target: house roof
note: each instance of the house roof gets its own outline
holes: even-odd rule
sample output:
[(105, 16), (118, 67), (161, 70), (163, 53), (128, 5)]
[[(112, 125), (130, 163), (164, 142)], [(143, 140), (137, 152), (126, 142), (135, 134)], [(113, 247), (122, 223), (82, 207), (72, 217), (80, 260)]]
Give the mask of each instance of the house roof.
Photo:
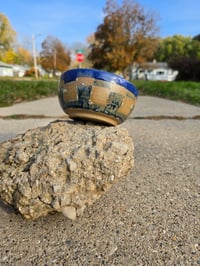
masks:
[(165, 62), (145, 62), (147, 63), (143, 63), (139, 66), (142, 68), (152, 69), (157, 68), (168, 69), (168, 64)]
[(10, 64), (5, 63), (1, 61), (0, 62), (0, 67), (12, 68), (13, 66)]

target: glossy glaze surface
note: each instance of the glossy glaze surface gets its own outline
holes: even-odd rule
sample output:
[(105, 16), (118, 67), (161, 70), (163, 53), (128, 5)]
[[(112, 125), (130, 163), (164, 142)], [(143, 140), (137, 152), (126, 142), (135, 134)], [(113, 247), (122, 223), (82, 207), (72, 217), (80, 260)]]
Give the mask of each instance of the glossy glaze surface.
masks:
[(60, 104), (64, 112), (68, 114), (70, 118), (99, 122), (111, 125), (116, 125), (122, 123), (130, 114), (135, 106), (138, 93), (134, 85), (117, 75), (108, 72), (91, 69), (73, 69), (63, 73), (60, 78), (59, 91), (59, 98)]

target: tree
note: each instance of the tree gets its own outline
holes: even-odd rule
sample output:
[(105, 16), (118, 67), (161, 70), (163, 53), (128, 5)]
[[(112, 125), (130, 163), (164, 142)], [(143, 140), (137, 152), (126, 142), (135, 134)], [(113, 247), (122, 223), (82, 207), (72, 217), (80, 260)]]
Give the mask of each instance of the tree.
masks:
[(0, 13), (0, 50), (1, 48), (0, 53), (1, 56), (7, 51), (10, 49), (11, 49), (13, 42), (14, 44), (16, 33), (13, 29), (7, 17), (2, 13)]
[(64, 45), (58, 39), (51, 36), (48, 36), (42, 43), (42, 49), (43, 49), (40, 53), (40, 63), (45, 70), (50, 73), (52, 72), (55, 77), (56, 70), (63, 72), (69, 67), (71, 61), (70, 57), (70, 53)]
[(157, 59), (157, 61), (167, 61), (167, 62), (177, 57), (200, 57), (200, 43), (196, 38), (192, 39), (191, 37), (187, 37), (180, 35), (176, 35), (168, 37), (161, 39), (160, 39), (159, 43), (158, 48), (155, 54), (155, 59)]
[(200, 34), (199, 34), (195, 36), (194, 35), (193, 40), (195, 40), (200, 42)]
[(33, 59), (31, 53), (29, 51), (22, 47), (18, 47), (16, 53), (16, 62), (14, 63), (22, 65), (27, 65), (31, 66), (33, 63)]
[(32, 57), (29, 51), (21, 47), (18, 47), (18, 48), (14, 50), (11, 48), (4, 52), (4, 53), (1, 59), (2, 59), (3, 62), (11, 64), (28, 65), (32, 65)]
[(8, 50), (4, 52), (3, 56), (1, 58), (2, 61), (9, 64), (14, 64), (16, 61), (17, 56), (13, 49), (8, 49)]
[(177, 80), (194, 81), (200, 81), (200, 58), (194, 57), (179, 56), (175, 58), (172, 58), (169, 62), (169, 66), (174, 69), (178, 70), (179, 72), (177, 79)]
[(199, 35), (195, 36), (194, 38), (190, 37), (186, 37), (181, 35), (175, 35), (161, 39), (160, 39), (157, 52), (155, 54), (155, 58), (159, 61), (164, 61), (168, 62), (168, 63), (171, 68), (179, 71), (177, 78), (179, 80), (187, 80), (200, 81), (200, 48)]
[(158, 30), (153, 14), (145, 12), (142, 6), (133, 0), (124, 0), (121, 6), (118, 5), (115, 0), (107, 0), (105, 10), (104, 8), (105, 15), (103, 23), (99, 25), (94, 35), (94, 40), (90, 47), (90, 52), (88, 57), (93, 63), (93, 67), (105, 69), (109, 71), (118, 71), (125, 73), (130, 66), (135, 62), (141, 62), (150, 59), (153, 55), (157, 46), (157, 39), (156, 34)]

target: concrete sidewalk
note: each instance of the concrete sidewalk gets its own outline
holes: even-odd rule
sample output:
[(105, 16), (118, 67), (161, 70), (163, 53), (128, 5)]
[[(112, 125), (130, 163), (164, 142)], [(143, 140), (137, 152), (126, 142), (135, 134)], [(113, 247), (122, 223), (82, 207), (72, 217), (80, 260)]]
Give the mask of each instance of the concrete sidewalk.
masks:
[[(121, 125), (127, 128), (134, 142), (135, 165), (129, 176), (124, 178), (124, 181), (114, 185), (107, 194), (103, 195), (97, 202), (85, 210), (83, 216), (72, 222), (60, 214), (53, 214), (35, 221), (25, 221), (9, 207), (0, 202), (0, 265), (36, 265), (40, 266), (65, 265), (75, 266), (114, 265), (126, 266), (151, 265), (200, 265), (200, 245), (199, 240), (200, 230), (200, 120), (196, 119), (177, 120), (176, 116), (190, 118), (200, 115), (200, 108), (186, 104), (152, 97), (140, 97), (138, 99), (136, 107), (131, 116)], [(45, 115), (49, 118), (19, 120), (13, 119), (8, 120), (0, 119), (0, 141), (10, 138), (31, 128), (45, 125), (51, 121), (64, 116), (56, 97), (27, 103), (23, 103), (7, 108), (0, 108), (0, 117), (16, 114)], [(164, 116), (162, 120), (149, 119), (148, 116)], [(116, 167), (114, 163), (109, 167)], [(169, 115), (172, 119), (167, 119)]]
[[(42, 126), (56, 119), (64, 118), (66, 114), (64, 113), (59, 104), (58, 97), (51, 97), (30, 102), (26, 102), (17, 104), (9, 107), (0, 108), (0, 141), (8, 139), (15, 136), (17, 134), (22, 133), (27, 130), (35, 127)], [(179, 102), (172, 101), (159, 98), (146, 96), (139, 96), (137, 101), (136, 106), (131, 115), (130, 118), (143, 118), (151, 116), (167, 116), (171, 117), (178, 116), (189, 118), (200, 115), (200, 108), (192, 105), (186, 104)], [(13, 115), (28, 115), (31, 117), (28, 119), (11, 119), (7, 120), (2, 118), (5, 118)], [(39, 118), (33, 116), (44, 116)]]
[[(165, 115), (168, 116), (176, 116), (174, 115), (188, 117), (198, 115), (200, 114), (200, 108), (192, 105), (186, 104), (180, 102), (172, 101), (160, 98), (147, 96), (139, 96), (134, 110), (132, 116), (140, 117)], [(0, 108), (0, 116), (7, 116), (17, 114), (36, 115), (40, 115), (56, 117), (63, 116), (64, 114), (59, 104), (58, 97), (53, 97), (51, 98), (46, 98), (30, 102), (26, 102), (17, 104), (9, 107)]]

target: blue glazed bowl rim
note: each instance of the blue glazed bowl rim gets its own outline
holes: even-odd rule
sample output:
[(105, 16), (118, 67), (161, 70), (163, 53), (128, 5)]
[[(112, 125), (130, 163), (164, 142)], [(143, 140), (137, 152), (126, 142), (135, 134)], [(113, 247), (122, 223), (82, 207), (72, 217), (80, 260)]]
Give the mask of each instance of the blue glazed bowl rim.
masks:
[(86, 76), (84, 77), (89, 77), (109, 82), (114, 82), (119, 85), (124, 87), (132, 93), (137, 97), (138, 95), (138, 91), (134, 85), (133, 84), (122, 77), (116, 74), (108, 72), (107, 71), (87, 68), (79, 68), (75, 69), (71, 69), (66, 71), (62, 73), (61, 78), (65, 83), (73, 81), (75, 81), (77, 77), (81, 77)]

